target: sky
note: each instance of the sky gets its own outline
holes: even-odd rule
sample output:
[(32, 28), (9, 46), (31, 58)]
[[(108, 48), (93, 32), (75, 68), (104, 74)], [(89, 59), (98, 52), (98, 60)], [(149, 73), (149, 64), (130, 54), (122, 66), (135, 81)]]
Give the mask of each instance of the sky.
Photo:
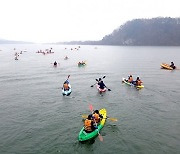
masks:
[(57, 42), (72, 41), (101, 40), (104, 36), (109, 34), (122, 25), (128, 21), (135, 19), (139, 19), (144, 18), (149, 19), (157, 17), (170, 17), (174, 18), (180, 17), (179, 9), (180, 7), (180, 0), (0, 0), (0, 39), (14, 40), (21, 41), (28, 41), (38, 43), (50, 43)]

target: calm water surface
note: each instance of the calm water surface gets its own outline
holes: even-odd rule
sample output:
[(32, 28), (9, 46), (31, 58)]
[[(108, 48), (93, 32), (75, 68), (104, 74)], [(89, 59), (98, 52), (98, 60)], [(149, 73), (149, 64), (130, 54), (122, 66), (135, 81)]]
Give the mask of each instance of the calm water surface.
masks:
[[(0, 45), (0, 60), (0, 137), (0, 153), (5, 154), (22, 154), (26, 153), (37, 154), (45, 153), (52, 154), (58, 153), (65, 154), (73, 153), (78, 154), (98, 153), (109, 154), (109, 153), (136, 154), (150, 154), (180, 154), (180, 70), (171, 71), (160, 69), (160, 63), (174, 61), (176, 65), (180, 67), (180, 47), (130, 47), (108, 46), (82, 46), (78, 51), (74, 50), (71, 51), (70, 48), (76, 48), (79, 46), (45, 45)], [(90, 114), (89, 104), (93, 105), (94, 109), (106, 108), (109, 117), (118, 118), (117, 123), (107, 120), (105, 126), (100, 132), (103, 137), (104, 141), (102, 142), (97, 138), (89, 142), (81, 143), (78, 142), (78, 134), (83, 125), (82, 114)], [(121, 83), (122, 77), (126, 77), (132, 73), (135, 79), (137, 75), (143, 80), (145, 88), (138, 90)], [(104, 82), (112, 91), (107, 91), (103, 96), (99, 95), (95, 87), (89, 87), (94, 84), (96, 78), (102, 77), (106, 75)], [(72, 87), (72, 94), (68, 97), (62, 96), (61, 91), (62, 84), (69, 74)], [(52, 47), (55, 53), (46, 55), (36, 53), (39, 48), (43, 50)], [(19, 52), (26, 49), (27, 51), (20, 55), (18, 61), (14, 61), (14, 48)], [(78, 67), (76, 62), (86, 60), (88, 64), (84, 67)], [(56, 68), (51, 65), (55, 60), (61, 64)], [(63, 60), (66, 55), (70, 58), (67, 60)]]

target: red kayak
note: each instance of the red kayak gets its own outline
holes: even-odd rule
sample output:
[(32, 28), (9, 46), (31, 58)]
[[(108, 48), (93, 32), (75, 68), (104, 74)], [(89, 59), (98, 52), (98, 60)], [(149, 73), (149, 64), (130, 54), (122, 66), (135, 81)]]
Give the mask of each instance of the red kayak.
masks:
[(99, 92), (101, 93), (106, 91), (107, 89), (105, 86), (104, 89), (101, 89), (99, 85), (97, 83), (96, 86)]

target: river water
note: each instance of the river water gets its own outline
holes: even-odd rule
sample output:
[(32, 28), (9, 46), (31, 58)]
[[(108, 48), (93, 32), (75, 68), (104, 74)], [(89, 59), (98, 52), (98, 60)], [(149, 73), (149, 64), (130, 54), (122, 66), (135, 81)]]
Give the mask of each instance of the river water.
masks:
[[(5, 154), (22, 154), (26, 153), (37, 154), (45, 153), (52, 154), (58, 153), (65, 154), (71, 153), (76, 154), (92, 153), (115, 154), (119, 153), (126, 154), (150, 154), (175, 154), (180, 152), (180, 70), (171, 71), (160, 69), (160, 63), (174, 61), (175, 65), (180, 66), (180, 47), (132, 47), (110, 46), (80, 46), (79, 50), (74, 50), (79, 46), (61, 45), (1, 45), (0, 48), (0, 114), (0, 153)], [(97, 138), (88, 142), (82, 143), (78, 142), (78, 134), (83, 125), (82, 114), (90, 114), (89, 104), (95, 109), (106, 108), (109, 117), (118, 118), (117, 122), (107, 120), (105, 126), (100, 132), (103, 138), (103, 143)], [(137, 75), (143, 80), (145, 88), (139, 90), (121, 83), (122, 77), (127, 77), (131, 73), (135, 79)], [(104, 81), (107, 87), (111, 89), (101, 96), (95, 87), (91, 87), (95, 82), (96, 78), (105, 76)], [(73, 93), (69, 96), (62, 96), (61, 87), (69, 74)], [(52, 47), (55, 54), (50, 54), (44, 55), (36, 52), (41, 49), (44, 50)], [(14, 53), (26, 50), (28, 51), (20, 55), (18, 60), (14, 60)], [(78, 67), (77, 63), (85, 59), (88, 64), (84, 67)], [(56, 60), (59, 64), (56, 68), (51, 64)], [(63, 60), (66, 55), (70, 58), (67, 60)]]

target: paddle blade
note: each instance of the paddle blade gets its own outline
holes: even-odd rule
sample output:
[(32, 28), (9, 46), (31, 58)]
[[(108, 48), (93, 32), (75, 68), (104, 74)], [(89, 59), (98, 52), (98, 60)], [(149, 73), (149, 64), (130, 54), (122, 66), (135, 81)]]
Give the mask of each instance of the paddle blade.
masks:
[(68, 79), (70, 76), (71, 75), (68, 75)]
[(118, 121), (116, 118), (107, 118), (110, 120), (115, 122)]
[(107, 76), (103, 76), (103, 80), (105, 77)]
[(87, 114), (83, 114), (82, 117), (83, 118), (85, 119), (89, 116)]
[(108, 91), (111, 91), (111, 89), (108, 89)]
[(94, 85), (91, 85), (92, 88)]
[(101, 142), (103, 141), (103, 137), (99, 134), (101, 133), (98, 133), (98, 137)]
[(89, 106), (89, 108), (91, 111), (92, 113), (93, 111), (93, 107), (91, 103)]

